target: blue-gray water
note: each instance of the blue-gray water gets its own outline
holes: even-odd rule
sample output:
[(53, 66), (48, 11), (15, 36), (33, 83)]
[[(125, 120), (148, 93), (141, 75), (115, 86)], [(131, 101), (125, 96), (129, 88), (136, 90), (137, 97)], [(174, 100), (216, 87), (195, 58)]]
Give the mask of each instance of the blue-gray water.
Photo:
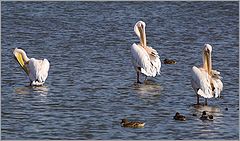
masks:
[[(1, 139), (160, 139), (239, 139), (239, 61), (239, 13), (238, 2), (1, 2), (1, 44)], [(158, 51), (162, 61), (166, 58), (174, 59), (178, 62), (173, 65), (162, 64), (161, 75), (154, 78), (149, 78), (147, 84), (135, 85), (136, 75), (131, 62), (130, 48), (133, 43), (139, 41), (132, 28), (138, 20), (146, 21), (146, 31), (148, 44)], [(196, 102), (196, 96), (190, 85), (190, 72), (193, 65), (198, 66), (202, 64), (201, 50), (205, 42), (213, 45), (213, 68), (221, 72), (224, 88), (222, 92), (222, 98), (208, 100), (208, 106), (198, 108), (193, 106)], [(28, 78), (15, 61), (12, 54), (12, 48), (20, 47), (24, 49), (29, 57), (39, 58), (47, 58), (51, 65), (48, 77), (44, 87), (28, 87)], [(120, 122), (123, 117), (130, 120), (145, 121), (145, 128), (135, 129), (121, 127)], [(199, 118), (203, 109), (214, 116), (214, 122), (203, 122)], [(187, 117), (187, 121), (181, 122), (172, 119), (176, 112), (179, 112)], [(197, 114), (196, 118), (191, 114)], [(202, 97), (200, 102), (204, 102)]]

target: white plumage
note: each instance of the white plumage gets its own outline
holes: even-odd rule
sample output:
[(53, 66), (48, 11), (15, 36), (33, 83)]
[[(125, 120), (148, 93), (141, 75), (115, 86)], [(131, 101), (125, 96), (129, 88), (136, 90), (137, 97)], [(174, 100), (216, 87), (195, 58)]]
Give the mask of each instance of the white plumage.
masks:
[(197, 104), (199, 104), (199, 95), (205, 98), (205, 103), (207, 106), (207, 98), (209, 98), (216, 97), (214, 98), (220, 97), (220, 94), (223, 88), (223, 84), (221, 80), (220, 74), (221, 73), (215, 70), (212, 70), (211, 54), (212, 50), (212, 46), (206, 43), (203, 49), (203, 66), (204, 67), (198, 68), (194, 66), (192, 68), (192, 76), (191, 83), (194, 90), (197, 95)]
[(49, 61), (47, 59), (39, 60), (38, 60), (34, 58), (29, 59), (26, 54), (22, 49), (15, 48), (13, 52), (14, 55), (19, 64), (27, 74), (29, 77), (30, 81), (30, 85), (39, 86), (44, 84), (48, 76), (48, 73), (50, 65)]
[(154, 77), (160, 73), (161, 64), (159, 56), (156, 50), (155, 51), (152, 47), (148, 47), (146, 44), (146, 38), (145, 27), (145, 23), (142, 21), (140, 21), (135, 24), (134, 29), (135, 33), (136, 33), (140, 40), (140, 44), (138, 44), (138, 45), (134, 43), (131, 47), (132, 61), (135, 69), (137, 73), (137, 82), (141, 82), (139, 80), (139, 73), (141, 73), (145, 75), (145, 76)]

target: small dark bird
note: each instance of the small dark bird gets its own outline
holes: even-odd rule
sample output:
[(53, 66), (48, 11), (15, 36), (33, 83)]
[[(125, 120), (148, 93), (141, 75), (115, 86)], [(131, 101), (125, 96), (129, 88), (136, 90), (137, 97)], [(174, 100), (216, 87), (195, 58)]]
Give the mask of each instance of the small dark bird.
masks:
[(202, 114), (203, 115), (199, 118), (202, 120), (213, 120), (213, 116), (211, 115), (207, 115), (206, 111), (203, 111)]
[(213, 120), (213, 116), (211, 115), (209, 115), (209, 119), (212, 120)]
[(179, 115), (181, 114), (177, 112), (173, 118), (176, 120), (185, 121), (186, 120), (185, 116), (181, 115)]
[(144, 122), (134, 121), (129, 122), (127, 119), (122, 119), (121, 126), (122, 124), (122, 127), (136, 128), (140, 128), (144, 127), (145, 123)]
[(197, 116), (197, 114), (192, 114), (193, 116)]
[(164, 64), (176, 64), (176, 61), (175, 60), (165, 59), (164, 60)]

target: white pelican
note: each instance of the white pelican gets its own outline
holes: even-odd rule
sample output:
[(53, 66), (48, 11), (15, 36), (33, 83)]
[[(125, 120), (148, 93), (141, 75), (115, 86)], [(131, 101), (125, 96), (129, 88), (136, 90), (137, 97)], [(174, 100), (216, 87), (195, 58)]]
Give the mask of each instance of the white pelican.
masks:
[(31, 58), (29, 59), (26, 54), (22, 49), (15, 48), (13, 52), (15, 58), (24, 71), (26, 72), (29, 77), (30, 81), (30, 85), (34, 86), (38, 86), (43, 85), (45, 81), (47, 78), (50, 65), (49, 61), (46, 59), (40, 60), (34, 59), (36, 58)]
[(220, 72), (216, 71), (217, 70), (212, 70), (212, 62), (211, 60), (212, 46), (208, 44), (205, 44), (203, 50), (203, 67), (199, 68), (198, 68), (194, 66), (192, 68), (192, 76), (191, 83), (194, 90), (197, 95), (197, 104), (199, 104), (199, 95), (205, 98), (205, 105), (207, 105), (207, 98), (209, 98), (216, 97), (214, 98), (220, 97), (220, 94), (223, 88), (223, 84), (221, 81)]
[(143, 21), (139, 21), (135, 24), (134, 29), (135, 33), (136, 33), (140, 40), (140, 44), (138, 44), (138, 45), (134, 43), (131, 47), (132, 61), (135, 69), (137, 73), (137, 83), (140, 83), (139, 78), (140, 73), (143, 73), (147, 78), (147, 76), (154, 77), (158, 74), (160, 74), (161, 63), (160, 60), (159, 56), (156, 50), (155, 51), (152, 47), (148, 47), (146, 41), (145, 24)]

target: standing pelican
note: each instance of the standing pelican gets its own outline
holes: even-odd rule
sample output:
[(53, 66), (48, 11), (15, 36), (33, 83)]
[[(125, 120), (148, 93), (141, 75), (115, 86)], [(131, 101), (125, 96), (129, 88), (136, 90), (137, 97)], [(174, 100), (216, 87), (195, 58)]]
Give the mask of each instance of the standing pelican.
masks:
[(216, 71), (217, 70), (212, 70), (212, 62), (211, 60), (212, 46), (208, 44), (205, 44), (203, 50), (203, 67), (199, 68), (198, 68), (194, 66), (192, 68), (192, 76), (191, 83), (194, 90), (197, 95), (197, 104), (199, 104), (199, 95), (205, 98), (205, 105), (207, 105), (207, 98), (209, 98), (216, 97), (214, 98), (220, 97), (220, 94), (223, 88), (223, 84), (221, 81), (220, 72)]
[(34, 86), (38, 86), (43, 85), (45, 81), (47, 78), (50, 65), (49, 61), (46, 59), (40, 60), (34, 59), (36, 58), (31, 58), (29, 59), (24, 51), (24, 50), (16, 48), (15, 48), (13, 52), (15, 58), (24, 71), (26, 72), (29, 77), (30, 81), (30, 85)]
[(147, 78), (147, 76), (154, 77), (158, 74), (160, 74), (161, 63), (157, 51), (155, 50), (151, 47), (147, 46), (146, 39), (145, 27), (145, 23), (143, 21), (139, 21), (135, 24), (134, 29), (135, 33), (136, 33), (140, 40), (140, 44), (138, 44), (138, 45), (134, 43), (131, 47), (132, 61), (135, 69), (137, 73), (137, 83), (140, 83), (139, 78), (140, 73), (143, 73)]

